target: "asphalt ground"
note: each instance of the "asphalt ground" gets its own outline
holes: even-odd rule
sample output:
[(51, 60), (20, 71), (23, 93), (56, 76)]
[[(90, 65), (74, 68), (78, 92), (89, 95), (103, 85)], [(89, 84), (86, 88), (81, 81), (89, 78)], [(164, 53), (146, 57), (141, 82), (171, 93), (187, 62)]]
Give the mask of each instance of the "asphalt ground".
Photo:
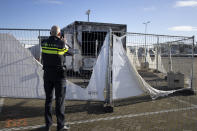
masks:
[[(65, 114), (67, 122), (70, 124), (70, 130), (73, 131), (136, 131), (134, 130), (143, 131), (161, 131), (165, 130), (176, 131), (184, 130), (187, 131), (197, 131), (197, 98), (195, 94), (191, 96), (176, 96), (168, 97), (156, 100), (152, 100), (147, 97), (149, 96), (141, 96), (137, 98), (132, 98), (127, 100), (121, 101), (114, 103), (114, 113), (106, 113), (104, 110), (103, 103), (95, 102), (66, 101), (66, 105)], [(26, 99), (12, 99), (6, 98), (4, 101), (4, 105), (0, 114), (0, 131), (5, 130), (9, 130), (42, 131), (41, 126), (44, 125), (44, 100)], [(53, 107), (54, 127), (53, 125), (52, 130), (56, 130), (55, 122), (56, 123), (55, 111)]]

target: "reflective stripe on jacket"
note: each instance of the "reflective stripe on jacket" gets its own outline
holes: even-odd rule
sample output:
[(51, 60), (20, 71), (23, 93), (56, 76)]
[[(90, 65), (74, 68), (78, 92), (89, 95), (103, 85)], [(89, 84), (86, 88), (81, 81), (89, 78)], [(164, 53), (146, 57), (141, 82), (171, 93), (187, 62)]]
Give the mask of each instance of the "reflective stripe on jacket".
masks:
[(69, 49), (64, 41), (59, 38), (55, 36), (51, 36), (47, 39), (42, 41), (41, 45), (42, 49), (42, 58), (44, 73), (44, 77), (47, 78), (54, 79), (58, 79), (66, 76), (64, 75), (66, 71), (65, 72), (64, 66), (65, 56)]
[(69, 50), (67, 48), (59, 49), (60, 48), (55, 48), (42, 46), (42, 53), (50, 54), (54, 54), (63, 55)]

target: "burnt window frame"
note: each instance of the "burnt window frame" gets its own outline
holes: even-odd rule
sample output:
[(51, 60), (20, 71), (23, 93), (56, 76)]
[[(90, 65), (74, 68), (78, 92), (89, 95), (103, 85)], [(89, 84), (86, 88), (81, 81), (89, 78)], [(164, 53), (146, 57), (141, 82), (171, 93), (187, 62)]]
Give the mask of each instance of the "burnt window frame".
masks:
[(82, 31), (82, 56), (92, 56), (96, 57), (96, 40), (98, 41), (97, 50), (97, 57), (98, 55), (99, 54), (104, 41), (107, 34), (107, 32), (103, 31)]

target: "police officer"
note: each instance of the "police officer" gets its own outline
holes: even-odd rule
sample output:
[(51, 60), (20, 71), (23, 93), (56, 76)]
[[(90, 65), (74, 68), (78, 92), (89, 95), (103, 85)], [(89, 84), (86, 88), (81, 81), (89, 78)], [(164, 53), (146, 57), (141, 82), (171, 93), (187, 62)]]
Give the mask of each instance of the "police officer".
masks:
[(42, 47), (42, 58), (44, 74), (44, 87), (46, 96), (45, 105), (45, 116), (46, 130), (49, 131), (51, 126), (52, 126), (52, 105), (53, 93), (55, 89), (55, 99), (56, 103), (55, 104), (55, 108), (57, 120), (57, 130), (60, 131), (69, 129), (69, 125), (64, 125), (65, 122), (64, 111), (65, 110), (64, 105), (66, 90), (66, 79), (65, 81), (66, 73), (66, 69), (64, 66), (65, 54), (72, 55), (72, 52), (69, 52), (69, 48), (67, 44), (61, 38), (61, 32), (59, 27), (55, 25), (51, 27), (50, 36), (47, 40), (42, 41), (41, 45)]

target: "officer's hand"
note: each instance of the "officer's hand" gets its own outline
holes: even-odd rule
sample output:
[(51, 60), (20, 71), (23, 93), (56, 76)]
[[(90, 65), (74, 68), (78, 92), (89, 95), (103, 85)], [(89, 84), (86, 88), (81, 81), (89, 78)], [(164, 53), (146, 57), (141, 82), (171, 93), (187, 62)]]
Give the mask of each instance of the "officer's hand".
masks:
[(68, 49), (69, 49), (69, 47), (66, 43), (65, 45), (65, 48)]

